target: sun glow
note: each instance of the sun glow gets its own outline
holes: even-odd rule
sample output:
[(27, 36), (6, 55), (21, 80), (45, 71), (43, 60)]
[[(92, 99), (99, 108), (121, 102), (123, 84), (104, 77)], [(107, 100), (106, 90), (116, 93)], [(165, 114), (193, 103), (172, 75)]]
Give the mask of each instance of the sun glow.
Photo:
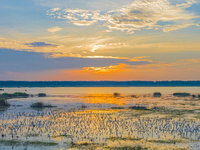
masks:
[(90, 71), (96, 73), (109, 73), (115, 71), (117, 71), (121, 69), (130, 66), (126, 64), (118, 64), (120, 65), (115, 65), (100, 67), (84, 67), (83, 70), (88, 71)]

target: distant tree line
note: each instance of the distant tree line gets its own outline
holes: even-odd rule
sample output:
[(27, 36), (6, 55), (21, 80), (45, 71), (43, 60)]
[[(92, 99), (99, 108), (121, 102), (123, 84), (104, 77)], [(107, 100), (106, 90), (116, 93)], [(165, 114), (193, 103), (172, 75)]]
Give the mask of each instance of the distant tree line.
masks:
[(1, 88), (6, 87), (171, 87), (190, 86), (200, 86), (200, 81), (0, 81), (0, 86)]

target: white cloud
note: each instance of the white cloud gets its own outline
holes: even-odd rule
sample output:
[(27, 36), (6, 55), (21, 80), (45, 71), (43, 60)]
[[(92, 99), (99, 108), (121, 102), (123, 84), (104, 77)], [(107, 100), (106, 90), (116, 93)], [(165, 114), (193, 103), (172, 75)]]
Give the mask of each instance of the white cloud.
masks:
[(62, 30), (64, 28), (61, 28), (57, 26), (47, 29), (48, 32), (50, 32), (54, 33)]
[(97, 20), (88, 21), (84, 20), (80, 20), (82, 21), (75, 21), (72, 23), (78, 26), (89, 26), (95, 24), (93, 23), (97, 23)]
[[(81, 26), (89, 26), (101, 21), (105, 22), (104, 25), (110, 29), (104, 32), (110, 32), (114, 30), (119, 30), (128, 34), (132, 34), (135, 31), (139, 31), (143, 29), (152, 29), (156, 30), (163, 27), (163, 25), (160, 25), (159, 22), (163, 22), (168, 25), (167, 22), (171, 21), (172, 22), (178, 22), (182, 20), (187, 20), (191, 22), (191, 18), (192, 19), (200, 17), (195, 15), (184, 10), (189, 7), (197, 1), (193, 0), (188, 0), (184, 3), (180, 3), (173, 6), (168, 0), (135, 0), (133, 3), (123, 7), (121, 9), (113, 10), (109, 11), (103, 15), (101, 14), (99, 10), (93, 11), (95, 10), (73, 9), (66, 9), (54, 8), (48, 11), (47, 10), (47, 14), (53, 18), (63, 19), (67, 19), (71, 21), (74, 25)], [(182, 27), (188, 27), (187, 24), (182, 24)], [(165, 31), (166, 26), (164, 27), (163, 31)], [(177, 28), (173, 28), (174, 31)]]
[(97, 19), (91, 18), (94, 17), (97, 15), (100, 15), (99, 11), (86, 10), (80, 9), (70, 9), (66, 8), (66, 9), (54, 11), (54, 9), (52, 9), (48, 11), (47, 10), (47, 15), (51, 16), (52, 18), (63, 19), (67, 19), (69, 20), (74, 24), (78, 26), (89, 26), (95, 24), (93, 23), (97, 23)]
[(53, 12), (60, 10), (60, 8), (56, 7), (58, 8), (53, 8), (52, 11)]
[(139, 32), (142, 28), (151, 29), (157, 29), (161, 26), (157, 23), (160, 21), (165, 22), (172, 21), (185, 20), (189, 20), (197, 17), (187, 12), (185, 12), (184, 8), (190, 7), (196, 1), (188, 1), (187, 3), (183, 3), (179, 5), (171, 5), (168, 0), (136, 0), (136, 1), (129, 5), (120, 9), (107, 12), (108, 20), (103, 26), (107, 26), (110, 30), (116, 30), (127, 31), (127, 33), (134, 33), (135, 30), (139, 30)]
[(176, 30), (184, 28), (191, 26), (195, 26), (199, 27), (200, 25), (195, 23), (190, 23), (192, 24), (177, 25), (172, 25), (174, 26), (168, 25), (163, 28), (164, 33), (165, 32), (170, 32), (168, 31)]
[(80, 48), (89, 49), (91, 53), (92, 52), (95, 52), (96, 50), (109, 49), (120, 48), (127, 47), (126, 43), (97, 43), (99, 42), (88, 45), (83, 45), (73, 47), (75, 48)]

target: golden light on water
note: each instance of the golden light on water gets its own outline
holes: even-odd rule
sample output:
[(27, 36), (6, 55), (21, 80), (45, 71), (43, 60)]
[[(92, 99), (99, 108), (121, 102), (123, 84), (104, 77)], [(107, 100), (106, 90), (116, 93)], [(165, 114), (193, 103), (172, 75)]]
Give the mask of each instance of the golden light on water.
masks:
[(90, 95), (84, 96), (84, 103), (99, 104), (110, 104), (123, 105), (127, 104), (127, 99), (123, 97), (120, 96), (116, 97), (112, 96), (114, 95), (108, 94), (94, 94)]

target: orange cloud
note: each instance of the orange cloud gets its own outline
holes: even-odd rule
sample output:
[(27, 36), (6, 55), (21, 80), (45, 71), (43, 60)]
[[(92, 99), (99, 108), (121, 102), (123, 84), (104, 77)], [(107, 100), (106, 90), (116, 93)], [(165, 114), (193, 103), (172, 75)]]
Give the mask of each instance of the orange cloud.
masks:
[(107, 73), (120, 70), (124, 68), (128, 67), (131, 65), (124, 64), (120, 64), (118, 65), (114, 65), (102, 67), (84, 67), (83, 70), (88, 71), (90, 71), (96, 73)]

